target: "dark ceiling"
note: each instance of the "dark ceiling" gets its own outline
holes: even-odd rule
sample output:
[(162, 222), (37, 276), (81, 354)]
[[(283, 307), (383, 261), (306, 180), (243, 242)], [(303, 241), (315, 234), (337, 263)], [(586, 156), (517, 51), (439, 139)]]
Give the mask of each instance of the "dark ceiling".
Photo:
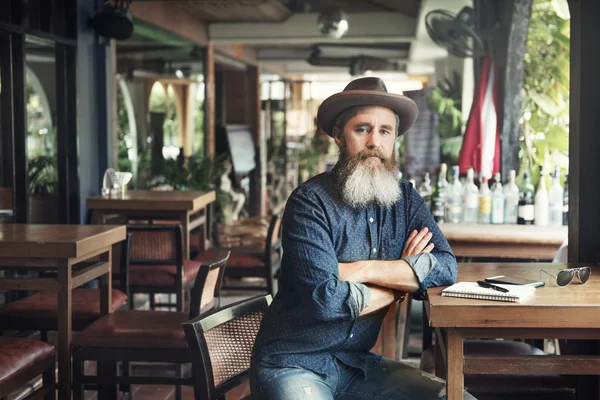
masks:
[[(338, 8), (348, 13), (369, 12), (400, 12), (412, 17), (417, 17), (421, 0), (163, 0), (182, 8), (200, 20), (210, 23), (219, 22), (281, 22), (290, 16), (292, 12), (319, 12)], [(133, 0), (137, 2), (152, 1), (154, 0)]]

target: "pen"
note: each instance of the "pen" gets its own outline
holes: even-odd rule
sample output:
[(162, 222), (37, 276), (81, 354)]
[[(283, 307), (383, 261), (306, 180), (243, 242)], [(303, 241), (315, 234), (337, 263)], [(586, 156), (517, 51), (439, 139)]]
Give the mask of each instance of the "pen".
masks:
[(477, 281), (477, 284), (481, 287), (488, 288), (505, 293), (509, 292), (509, 290), (499, 286), (494, 285), (484, 281)]

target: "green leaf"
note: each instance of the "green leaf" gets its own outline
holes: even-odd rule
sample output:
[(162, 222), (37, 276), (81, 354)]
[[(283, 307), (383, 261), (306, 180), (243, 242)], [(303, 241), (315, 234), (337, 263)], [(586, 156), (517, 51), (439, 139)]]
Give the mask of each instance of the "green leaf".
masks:
[(552, 6), (558, 17), (564, 20), (569, 20), (570, 18), (570, 14), (569, 7), (567, 1), (568, 0), (552, 0)]
[(530, 98), (546, 113), (553, 117), (557, 115), (560, 111), (556, 103), (546, 94), (542, 93), (538, 93), (534, 91), (530, 91), (529, 94)]
[(551, 127), (546, 135), (546, 140), (545, 140), (549, 147), (554, 149), (561, 150), (568, 150), (569, 146), (569, 136), (567, 131), (562, 127), (557, 125), (552, 127)]

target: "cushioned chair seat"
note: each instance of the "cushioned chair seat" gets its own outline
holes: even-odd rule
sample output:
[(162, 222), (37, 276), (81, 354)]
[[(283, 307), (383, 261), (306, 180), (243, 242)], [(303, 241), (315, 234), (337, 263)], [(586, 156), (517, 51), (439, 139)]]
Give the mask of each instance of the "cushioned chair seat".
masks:
[[(177, 268), (175, 265), (136, 265), (132, 264), (130, 267), (129, 276), (129, 284), (132, 286), (173, 286), (176, 284)], [(184, 284), (191, 282), (194, 280), (202, 262), (191, 260), (186, 260), (184, 263)]]
[(189, 318), (189, 314), (181, 312), (147, 311), (137, 310), (119, 310), (96, 321), (75, 338), (72, 343), (73, 347), (96, 348), (152, 349), (184, 349), (188, 347), (182, 326)]
[[(238, 254), (232, 253), (227, 264), (227, 270), (234, 268), (260, 268), (265, 267), (265, 262), (260, 256), (248, 254)], [(215, 258), (218, 253), (218, 249), (214, 249), (207, 251), (200, 254), (194, 260), (205, 262)]]
[(0, 337), (0, 384), (10, 379), (16, 374), (22, 370), (33, 365), (38, 362), (50, 356), (54, 353), (54, 347), (46, 343), (40, 341), (13, 337)]
[[(29, 297), (12, 302), (0, 309), (0, 319), (5, 318), (11, 318), (39, 320), (57, 320), (58, 316), (57, 293), (49, 291), (40, 291)], [(72, 316), (73, 320), (94, 320), (100, 318), (100, 293), (99, 289), (78, 288), (73, 290), (72, 295)], [(123, 306), (127, 300), (127, 296), (119, 290), (112, 289), (112, 311), (116, 310)]]

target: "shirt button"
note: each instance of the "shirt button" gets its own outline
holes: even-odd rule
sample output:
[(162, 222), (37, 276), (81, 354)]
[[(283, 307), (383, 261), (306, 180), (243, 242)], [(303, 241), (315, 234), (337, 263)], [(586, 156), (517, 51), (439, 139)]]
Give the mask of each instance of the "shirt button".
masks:
[(354, 335), (352, 334), (351, 333), (350, 338), (353, 338)]
[(371, 223), (375, 220), (371, 217), (369, 220)]
[(375, 248), (373, 248), (373, 252), (376, 252), (378, 250)]

